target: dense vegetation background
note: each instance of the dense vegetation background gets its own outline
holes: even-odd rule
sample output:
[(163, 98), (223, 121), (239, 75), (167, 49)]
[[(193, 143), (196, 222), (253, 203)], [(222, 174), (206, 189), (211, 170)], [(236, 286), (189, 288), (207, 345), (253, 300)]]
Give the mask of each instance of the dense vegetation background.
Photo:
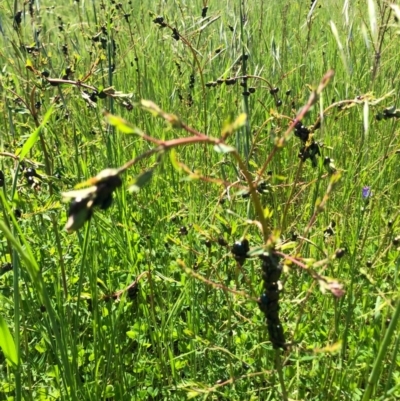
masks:
[[(399, 317), (399, 128), (399, 9), (383, 0), (277, 1), (95, 1), (7, 0), (0, 2), (0, 127), (1, 243), (0, 400), (177, 400), (193, 398), (212, 400), (392, 400), (400, 398)], [(261, 307), (266, 286), (260, 254), (277, 256), (282, 267), (279, 318), (285, 334), (285, 343), (271, 341)], [(64, 195), (85, 181), (90, 191)], [(120, 167), (132, 160), (125, 172), (105, 169)]]

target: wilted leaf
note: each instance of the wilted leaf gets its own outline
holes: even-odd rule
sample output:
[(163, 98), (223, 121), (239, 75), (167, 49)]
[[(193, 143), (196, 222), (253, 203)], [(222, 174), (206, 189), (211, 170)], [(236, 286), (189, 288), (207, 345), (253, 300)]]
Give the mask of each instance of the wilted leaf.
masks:
[(400, 8), (399, 6), (395, 4), (391, 4), (390, 6), (393, 10), (398, 21), (400, 21)]
[(214, 146), (214, 149), (216, 152), (225, 154), (228, 153), (235, 152), (236, 149), (233, 147), (232, 146), (221, 143)]
[(93, 108), (97, 108), (97, 104), (91, 100), (90, 95), (85, 92), (82, 91), (81, 94), (82, 98), (87, 102), (89, 106)]
[(252, 249), (247, 252), (248, 257), (254, 257), (262, 255), (265, 251), (263, 247), (253, 247)]
[(107, 95), (114, 95), (115, 91), (114, 87), (110, 86), (112, 87), (110, 87), (105, 88), (101, 91)]
[(341, 284), (337, 281), (331, 278), (327, 277), (324, 277), (318, 280), (322, 293), (324, 293), (327, 291), (331, 292), (334, 296), (338, 298), (342, 297), (345, 293), (345, 291), (343, 288), (342, 284)]
[(327, 353), (334, 354), (339, 352), (342, 348), (342, 342), (340, 341), (333, 344), (330, 344), (322, 348), (315, 348), (313, 349), (314, 353)]
[(134, 192), (139, 192), (141, 188), (143, 188), (152, 178), (154, 170), (153, 169), (149, 169), (139, 175), (135, 178), (135, 180), (134, 184), (129, 187), (129, 191)]
[(142, 107), (148, 111), (149, 111), (155, 116), (160, 116), (164, 113), (162, 109), (157, 105), (153, 102), (149, 100), (146, 100), (142, 99), (141, 102)]
[(152, 113), (154, 116), (163, 118), (165, 120), (169, 123), (174, 127), (179, 128), (181, 125), (180, 119), (175, 115), (173, 114), (169, 114), (164, 111), (157, 105), (153, 102), (149, 100), (146, 100), (142, 99), (141, 102), (141, 106), (146, 110)]

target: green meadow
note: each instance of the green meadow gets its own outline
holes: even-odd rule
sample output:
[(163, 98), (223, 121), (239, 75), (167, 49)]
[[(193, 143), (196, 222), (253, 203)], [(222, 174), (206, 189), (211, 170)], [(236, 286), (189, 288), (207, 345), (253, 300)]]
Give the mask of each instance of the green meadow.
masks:
[(400, 400), (399, 268), (400, 232), (399, 56), (400, 9), (394, 0), (239, 1), (37, 0), (2, 0), (0, 10), (0, 401), (173, 400)]

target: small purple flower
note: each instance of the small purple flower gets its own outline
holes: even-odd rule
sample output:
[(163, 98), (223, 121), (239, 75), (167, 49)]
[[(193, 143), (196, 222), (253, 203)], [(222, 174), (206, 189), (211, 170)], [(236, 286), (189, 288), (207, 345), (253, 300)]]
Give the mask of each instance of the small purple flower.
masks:
[(372, 192), (370, 187), (369, 186), (365, 186), (364, 188), (363, 186), (362, 193), (362, 197), (365, 201), (366, 200), (372, 196)]

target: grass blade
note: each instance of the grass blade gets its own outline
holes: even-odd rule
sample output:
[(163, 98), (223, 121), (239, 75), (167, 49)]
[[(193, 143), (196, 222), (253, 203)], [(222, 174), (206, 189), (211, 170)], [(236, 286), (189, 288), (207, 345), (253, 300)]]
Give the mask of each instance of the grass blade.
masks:
[(39, 137), (39, 135), (46, 124), (49, 120), (53, 111), (53, 107), (50, 107), (46, 114), (45, 115), (42, 122), (29, 137), (23, 146), (21, 152), (19, 153), (20, 161), (24, 159), (24, 158), (29, 152), (33, 147), (37, 141)]
[(2, 350), (6, 359), (16, 368), (19, 364), (19, 359), (17, 350), (12, 336), (6, 322), (0, 314), (0, 347)]

